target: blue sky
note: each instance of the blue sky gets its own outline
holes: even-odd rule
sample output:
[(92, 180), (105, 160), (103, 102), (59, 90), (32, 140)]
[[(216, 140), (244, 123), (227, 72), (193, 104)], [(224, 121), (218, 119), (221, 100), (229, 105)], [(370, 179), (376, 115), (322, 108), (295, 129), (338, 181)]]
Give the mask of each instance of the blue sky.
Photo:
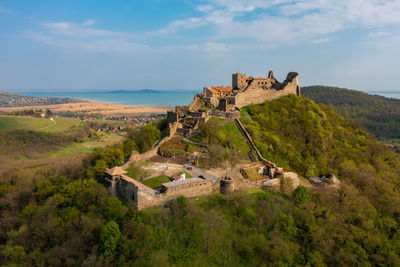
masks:
[(338, 86), (367, 91), (400, 91), (398, 79), (400, 72), (400, 0), (181, 0), (152, 0), (140, 1), (118, 0), (111, 1), (43, 0), (0, 0), (0, 90), (25, 90), (138, 89), (198, 89), (210, 85), (230, 85), (232, 73), (240, 71), (253, 76), (265, 76), (270, 68), (279, 79), (283, 80), (289, 71), (299, 71), (301, 85), (321, 84)]

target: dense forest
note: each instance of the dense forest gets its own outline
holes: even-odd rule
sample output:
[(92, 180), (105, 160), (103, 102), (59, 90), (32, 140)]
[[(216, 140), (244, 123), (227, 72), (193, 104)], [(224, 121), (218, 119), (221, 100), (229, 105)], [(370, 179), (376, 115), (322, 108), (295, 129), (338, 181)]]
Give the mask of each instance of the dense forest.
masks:
[[(0, 181), (0, 210), (1, 214), (0, 235), (0, 264), (32, 265), (97, 266), (115, 265), (126, 266), (208, 266), (212, 265), (237, 266), (400, 266), (400, 157), (376, 142), (372, 136), (354, 123), (339, 116), (330, 108), (296, 96), (287, 96), (276, 100), (242, 109), (242, 120), (265, 157), (306, 177), (333, 172), (341, 179), (341, 190), (299, 187), (293, 191), (272, 192), (259, 190), (241, 191), (230, 196), (216, 195), (195, 199), (179, 198), (165, 206), (152, 208), (138, 212), (120, 198), (108, 196), (101, 182), (105, 168), (119, 164), (128, 157), (131, 149), (146, 151), (160, 135), (161, 128), (154, 125), (132, 130), (124, 143), (95, 151), (80, 164), (60, 166), (56, 169), (7, 173)], [(218, 142), (219, 138), (208, 137), (214, 133), (203, 131), (204, 139)]]
[(366, 128), (366, 129), (377, 137), (392, 138), (400, 138), (400, 100), (376, 95), (372, 95), (358, 91), (341, 88), (324, 86), (310, 86), (302, 88), (302, 94), (311, 99), (317, 103), (321, 103), (330, 106), (338, 113), (344, 117), (355, 121)]

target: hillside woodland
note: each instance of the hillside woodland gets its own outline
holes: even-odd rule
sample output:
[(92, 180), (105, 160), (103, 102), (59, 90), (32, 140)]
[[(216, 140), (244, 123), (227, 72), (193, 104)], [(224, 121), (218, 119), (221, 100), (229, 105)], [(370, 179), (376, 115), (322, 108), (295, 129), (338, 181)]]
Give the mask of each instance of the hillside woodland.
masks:
[(353, 120), (366, 128), (370, 132), (377, 137), (390, 138), (400, 138), (400, 100), (376, 95), (372, 95), (358, 91), (341, 88), (324, 86), (310, 86), (302, 88), (302, 94), (311, 99), (317, 103), (321, 103), (330, 106), (338, 113), (344, 117)]
[[(330, 108), (296, 96), (287, 96), (276, 100), (242, 109), (242, 119), (264, 156), (284, 167), (306, 177), (333, 172), (341, 179), (341, 190), (299, 187), (293, 191), (285, 190), (278, 192), (255, 190), (238, 192), (230, 196), (217, 195), (191, 200), (180, 197), (167, 205), (138, 212), (120, 198), (108, 196), (101, 182), (105, 168), (119, 164), (128, 156), (131, 149), (145, 151), (161, 133), (154, 125), (147, 128), (135, 130), (130, 139), (119, 145), (98, 150), (84, 160), (81, 164), (60, 166), (54, 170), (42, 169), (9, 173), (1, 178), (0, 193), (1, 222), (0, 227), (0, 263), (22, 265), (104, 266), (109, 265), (132, 266), (213, 266), (400, 266), (400, 157), (375, 141), (371, 135), (351, 121), (343, 118)], [(219, 138), (208, 138), (205, 130), (202, 139), (218, 142)], [(135, 136), (151, 136), (145, 141), (135, 140)]]

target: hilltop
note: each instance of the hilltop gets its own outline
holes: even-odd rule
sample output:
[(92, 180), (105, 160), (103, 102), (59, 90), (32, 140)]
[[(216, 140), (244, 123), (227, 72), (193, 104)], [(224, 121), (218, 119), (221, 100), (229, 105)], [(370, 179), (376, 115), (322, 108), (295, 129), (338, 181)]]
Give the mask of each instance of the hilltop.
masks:
[[(57, 265), (138, 265), (235, 265), (242, 266), (281, 265), (324, 266), (375, 265), (396, 266), (400, 264), (399, 246), (400, 242), (400, 190), (399, 185), (400, 157), (375, 141), (371, 135), (353, 122), (338, 115), (331, 108), (317, 104), (306, 98), (290, 95), (269, 102), (243, 107), (241, 111), (241, 119), (264, 157), (305, 177), (333, 172), (342, 181), (339, 191), (323, 187), (299, 187), (294, 192), (286, 191), (273, 192), (256, 189), (243, 190), (230, 196), (219, 194), (191, 199), (180, 197), (164, 205), (139, 211), (122, 199), (108, 195), (101, 179), (96, 181), (93, 177), (101, 176), (105, 169), (120, 164), (127, 152), (142, 143), (134, 139), (112, 147), (100, 149), (85, 160), (83, 165), (72, 168), (35, 173), (30, 181), (26, 174), (10, 173), (5, 176), (2, 185), (2, 225), (0, 236), (3, 243), (0, 263), (21, 263)], [(248, 150), (245, 143), (239, 142), (240, 133), (234, 130), (235, 124), (216, 124), (216, 132), (200, 128), (205, 145), (220, 145), (229, 150), (230, 142), (234, 147), (241, 147), (245, 155)], [(142, 132), (142, 136), (154, 136), (147, 131), (158, 131), (152, 126)], [(131, 138), (138, 138), (140, 132), (134, 131)], [(219, 120), (211, 119), (208, 123), (224, 123)], [(228, 140), (230, 134), (234, 139)]]
[(309, 86), (302, 88), (302, 94), (316, 102), (330, 106), (338, 113), (344, 117), (353, 120), (366, 128), (370, 132), (377, 137), (386, 138), (400, 138), (400, 100), (376, 95), (372, 95), (359, 91), (327, 86)]

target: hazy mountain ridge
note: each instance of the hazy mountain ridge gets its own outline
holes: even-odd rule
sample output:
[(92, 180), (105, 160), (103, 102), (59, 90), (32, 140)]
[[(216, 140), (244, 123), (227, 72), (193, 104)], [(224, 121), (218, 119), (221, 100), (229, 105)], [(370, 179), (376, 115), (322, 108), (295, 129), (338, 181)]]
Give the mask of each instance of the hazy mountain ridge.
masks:
[(358, 91), (335, 87), (325, 86), (308, 86), (302, 88), (302, 94), (316, 102), (327, 105), (331, 107), (342, 116), (353, 120), (366, 128), (366, 129), (377, 137), (390, 138), (400, 138), (400, 99), (389, 98), (377, 95), (373, 95)]

